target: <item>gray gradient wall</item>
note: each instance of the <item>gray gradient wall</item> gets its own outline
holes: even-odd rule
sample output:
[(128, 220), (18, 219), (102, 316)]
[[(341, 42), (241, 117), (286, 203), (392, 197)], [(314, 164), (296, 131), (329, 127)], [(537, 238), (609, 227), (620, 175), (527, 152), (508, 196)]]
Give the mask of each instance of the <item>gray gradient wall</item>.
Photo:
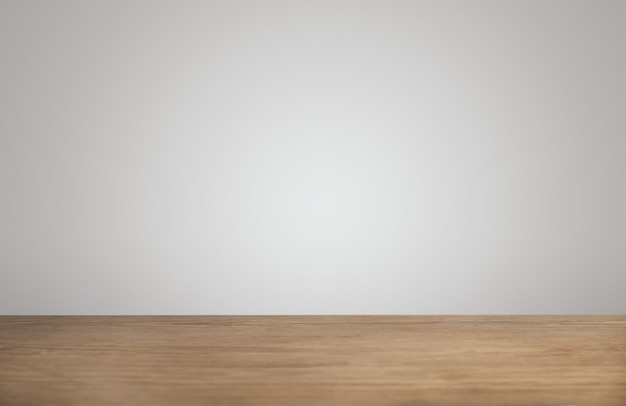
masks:
[(4, 314), (267, 314), (626, 313), (626, 2), (622, 1), (78, 1), (0, 0), (0, 312)]

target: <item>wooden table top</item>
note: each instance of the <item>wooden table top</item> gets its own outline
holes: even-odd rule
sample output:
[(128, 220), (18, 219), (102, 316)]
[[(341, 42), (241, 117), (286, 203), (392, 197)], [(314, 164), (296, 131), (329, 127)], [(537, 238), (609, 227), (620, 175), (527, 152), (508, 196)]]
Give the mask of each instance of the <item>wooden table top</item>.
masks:
[(136, 405), (312, 405), (407, 406), (515, 406), (533, 405), (626, 406), (626, 316), (190, 316), (87, 317), (61, 316), (0, 316), (0, 406)]

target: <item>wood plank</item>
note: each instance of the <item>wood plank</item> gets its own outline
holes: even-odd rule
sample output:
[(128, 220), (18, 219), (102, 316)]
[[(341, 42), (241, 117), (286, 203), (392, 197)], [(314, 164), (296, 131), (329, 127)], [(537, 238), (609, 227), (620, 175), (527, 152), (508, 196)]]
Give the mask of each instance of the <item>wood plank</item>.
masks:
[(63, 316), (0, 316), (0, 406), (145, 405), (262, 405), (509, 406), (533, 405), (626, 406), (626, 316), (177, 316), (85, 317)]

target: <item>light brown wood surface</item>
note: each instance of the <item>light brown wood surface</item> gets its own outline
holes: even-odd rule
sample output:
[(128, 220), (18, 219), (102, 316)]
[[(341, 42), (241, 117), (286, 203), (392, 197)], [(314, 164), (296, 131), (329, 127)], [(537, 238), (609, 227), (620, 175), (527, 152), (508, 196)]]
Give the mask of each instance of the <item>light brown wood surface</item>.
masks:
[(0, 316), (0, 406), (140, 405), (262, 405), (508, 406), (539, 405), (626, 406), (626, 316), (322, 316), (66, 317)]

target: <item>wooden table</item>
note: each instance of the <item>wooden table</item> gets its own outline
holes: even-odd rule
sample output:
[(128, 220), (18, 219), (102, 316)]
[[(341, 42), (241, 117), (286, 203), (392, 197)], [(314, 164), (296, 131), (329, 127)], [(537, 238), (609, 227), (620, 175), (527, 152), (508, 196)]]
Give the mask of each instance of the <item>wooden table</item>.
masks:
[(508, 406), (539, 405), (626, 406), (626, 316), (320, 316), (66, 317), (0, 316), (0, 406), (136, 405), (263, 405)]

